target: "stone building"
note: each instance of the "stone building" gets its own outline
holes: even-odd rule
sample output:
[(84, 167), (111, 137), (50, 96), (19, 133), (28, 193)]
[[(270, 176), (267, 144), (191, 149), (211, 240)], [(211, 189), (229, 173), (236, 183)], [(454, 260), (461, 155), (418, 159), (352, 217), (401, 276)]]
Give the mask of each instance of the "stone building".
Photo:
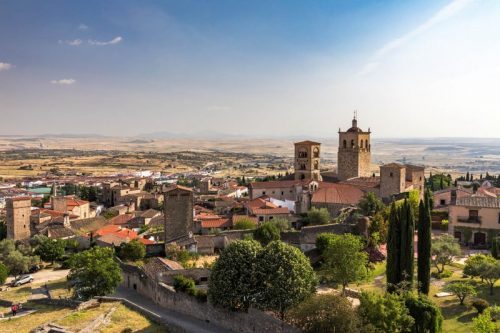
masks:
[(21, 240), (26, 239), (31, 237), (30, 219), (31, 215), (31, 197), (17, 197), (13, 198), (8, 198), (6, 201), (7, 234), (7, 239), (17, 240)]
[(194, 211), (194, 198), (192, 189), (178, 185), (176, 185), (166, 189), (164, 193), (164, 226), (165, 242), (166, 244), (170, 242), (185, 238), (191, 238), (194, 227), (193, 219)]
[(380, 166), (380, 191), (379, 196), (382, 198), (388, 198), (391, 196), (406, 192), (413, 190), (419, 190), (422, 195), (424, 191), (424, 172), (425, 168), (420, 166), (410, 165), (404, 165), (396, 163), (392, 163)]
[(343, 133), (339, 128), (339, 142), (338, 155), (337, 172), (339, 180), (344, 180), (352, 178), (370, 176), (371, 152), (370, 129), (366, 132), (360, 129), (357, 125), (356, 115), (352, 121), (352, 127)]
[(310, 180), (321, 181), (322, 179), (320, 173), (320, 153), (321, 143), (310, 141), (304, 141), (295, 143), (295, 161), (294, 159), (295, 166), (294, 170), (295, 174), (295, 180)]

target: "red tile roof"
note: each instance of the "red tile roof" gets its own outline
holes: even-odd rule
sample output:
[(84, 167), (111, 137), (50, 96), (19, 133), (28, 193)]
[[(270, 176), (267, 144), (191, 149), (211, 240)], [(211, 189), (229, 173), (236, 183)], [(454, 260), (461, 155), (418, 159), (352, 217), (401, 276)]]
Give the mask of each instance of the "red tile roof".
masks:
[(277, 181), (257, 182), (253, 182), (249, 184), (249, 187), (255, 189), (279, 188), (287, 188), (298, 185), (307, 185), (313, 180), (285, 180), (281, 181)]
[(201, 222), (202, 229), (203, 228), (225, 228), (233, 226), (230, 219), (218, 219), (216, 220), (205, 220)]
[(109, 222), (114, 225), (123, 225), (130, 221), (133, 217), (133, 215), (131, 214), (123, 214), (112, 218)]
[(335, 186), (331, 186), (320, 188), (313, 194), (311, 201), (313, 203), (328, 203), (343, 204), (347, 205), (356, 204), (359, 202), (363, 195), (363, 193), (360, 189), (350, 185), (342, 184), (332, 184)]
[(255, 215), (271, 215), (288, 214), (290, 213), (289, 209), (285, 207), (281, 207), (283, 208), (261, 208), (253, 209), (252, 212)]

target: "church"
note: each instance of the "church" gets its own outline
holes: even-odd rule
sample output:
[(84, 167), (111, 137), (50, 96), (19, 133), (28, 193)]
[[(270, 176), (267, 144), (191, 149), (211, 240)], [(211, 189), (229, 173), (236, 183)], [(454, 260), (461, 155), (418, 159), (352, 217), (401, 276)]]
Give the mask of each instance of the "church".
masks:
[(371, 155), (371, 130), (364, 131), (358, 125), (358, 120), (355, 114), (350, 128), (345, 131), (338, 130), (338, 138), (337, 167), (333, 177), (321, 173), (321, 143), (312, 141), (295, 142), (294, 169), (294, 175), (293, 180), (287, 180), (251, 183), (249, 187), (250, 198), (254, 199), (265, 195), (282, 200), (294, 200), (296, 204), (296, 213), (305, 213), (312, 207), (325, 207), (329, 209), (331, 215), (335, 216), (341, 208), (357, 204), (365, 192), (372, 192), (385, 201), (390, 201), (403, 193), (418, 189), (423, 194), (425, 167), (407, 164), (391, 163), (379, 166), (379, 175), (372, 174)]

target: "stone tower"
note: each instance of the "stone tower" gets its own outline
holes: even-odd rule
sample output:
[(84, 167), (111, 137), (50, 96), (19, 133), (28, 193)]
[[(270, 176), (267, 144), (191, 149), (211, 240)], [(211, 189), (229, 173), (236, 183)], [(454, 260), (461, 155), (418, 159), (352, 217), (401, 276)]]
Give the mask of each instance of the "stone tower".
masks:
[(310, 141), (304, 141), (295, 143), (295, 160), (294, 164), (295, 178), (297, 180), (312, 180), (321, 181), (322, 179), (320, 172), (320, 153), (321, 143)]
[(164, 223), (165, 244), (172, 241), (185, 237), (190, 237), (193, 230), (193, 218), (194, 198), (192, 189), (177, 185), (172, 187), (167, 188), (164, 193), (164, 214), (165, 218)]
[(352, 121), (352, 127), (343, 133), (339, 128), (339, 142), (338, 155), (337, 172), (339, 180), (344, 180), (359, 177), (366, 177), (371, 176), (370, 172), (371, 158), (371, 150), (370, 129), (366, 133), (357, 126), (357, 117), (355, 115)]
[(396, 163), (391, 163), (384, 165), (380, 166), (380, 197), (384, 198), (388, 198), (392, 196), (392, 195), (396, 195), (405, 191), (406, 179), (406, 169), (403, 165)]
[(31, 237), (30, 223), (31, 209), (31, 197), (18, 197), (16, 198), (10, 198), (6, 200), (7, 233), (7, 239), (20, 240), (26, 239)]

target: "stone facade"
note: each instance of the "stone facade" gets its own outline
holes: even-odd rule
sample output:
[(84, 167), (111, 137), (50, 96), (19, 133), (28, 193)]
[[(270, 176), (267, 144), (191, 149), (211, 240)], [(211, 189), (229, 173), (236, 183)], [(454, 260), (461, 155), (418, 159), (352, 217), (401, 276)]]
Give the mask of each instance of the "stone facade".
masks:
[(359, 177), (366, 177), (370, 176), (371, 152), (370, 129), (366, 133), (357, 127), (357, 120), (355, 117), (352, 121), (352, 127), (343, 133), (339, 128), (339, 142), (338, 155), (337, 172), (339, 180), (344, 180)]
[(295, 180), (310, 180), (321, 181), (320, 168), (320, 157), (321, 143), (310, 141), (304, 141), (295, 143), (295, 158), (294, 163)]
[(31, 211), (31, 197), (21, 197), (19, 198), (11, 198), (7, 199), (6, 204), (7, 232), (7, 239), (20, 240), (26, 239), (31, 237), (30, 221)]
[(193, 214), (194, 202), (193, 191), (189, 188), (177, 185), (167, 189), (164, 193), (164, 214), (165, 218), (164, 223), (165, 243), (184, 237), (189, 236), (193, 231), (194, 226), (193, 219)]
[(385, 198), (404, 192), (406, 187), (406, 171), (405, 167), (399, 164), (395, 163), (392, 163), (380, 166), (380, 197)]

